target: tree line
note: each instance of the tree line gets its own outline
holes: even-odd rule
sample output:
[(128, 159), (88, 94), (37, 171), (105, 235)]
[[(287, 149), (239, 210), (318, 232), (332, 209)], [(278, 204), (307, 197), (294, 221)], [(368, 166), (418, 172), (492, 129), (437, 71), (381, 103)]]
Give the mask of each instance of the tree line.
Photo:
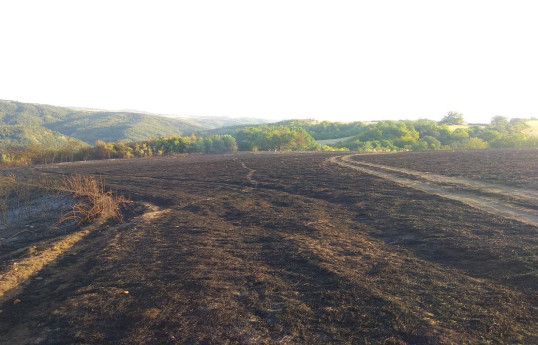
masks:
[[(525, 119), (509, 119), (498, 115), (487, 125), (462, 126), (463, 116), (458, 113), (450, 112), (440, 121), (426, 120), (404, 121), (381, 121), (373, 123), (331, 123), (327, 121), (319, 122), (300, 120), (283, 121), (277, 124), (254, 126), (235, 129), (228, 134), (219, 134), (204, 136), (170, 136), (133, 142), (118, 141), (114, 142), (97, 141), (94, 146), (87, 145), (75, 140), (71, 140), (63, 146), (56, 148), (35, 145), (27, 147), (4, 147), (0, 156), (0, 166), (15, 166), (87, 160), (145, 157), (187, 153), (228, 153), (236, 151), (305, 151), (328, 150), (379, 151), (458, 149), (508, 148), (538, 147), (538, 138), (526, 135), (524, 131), (528, 126)], [(315, 138), (329, 138), (338, 135), (344, 135), (350, 138), (330, 146), (317, 144)]]
[(7, 166), (21, 166), (35, 164), (45, 164), (88, 160), (117, 159), (158, 156), (185, 153), (222, 153), (233, 152), (237, 150), (235, 139), (229, 135), (213, 135), (215, 136), (201, 137), (191, 136), (187, 137), (179, 136), (172, 136), (133, 142), (118, 141), (114, 142), (106, 142), (98, 140), (94, 146), (77, 144), (71, 142), (67, 145), (57, 148), (52, 148), (36, 145), (24, 148), (18, 147), (11, 147), (5, 148), (0, 156), (0, 165)]
[[(509, 120), (501, 116), (495, 116), (489, 125), (476, 125), (456, 127), (451, 127), (460, 123), (447, 122), (446, 118), (438, 122), (430, 120), (402, 121), (381, 121), (365, 127), (354, 137), (336, 144), (335, 147), (344, 147), (354, 151), (390, 151), (413, 150), (462, 149), (503, 148), (523, 148), (538, 147), (538, 138), (526, 135), (523, 130), (527, 128), (526, 120), (520, 119)], [(454, 114), (449, 113), (450, 117)]]

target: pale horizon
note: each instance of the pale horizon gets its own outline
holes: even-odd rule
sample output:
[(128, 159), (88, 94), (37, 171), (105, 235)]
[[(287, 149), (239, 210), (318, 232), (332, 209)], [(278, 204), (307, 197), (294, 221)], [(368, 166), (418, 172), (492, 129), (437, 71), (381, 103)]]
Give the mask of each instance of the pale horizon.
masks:
[[(212, 118), (217, 117), (236, 119), (245, 118), (249, 118), (267, 121), (269, 123), (290, 120), (308, 120), (321, 121), (344, 122), (354, 122), (358, 121), (363, 122), (387, 121), (392, 120), (396, 121), (403, 120), (418, 120), (422, 119), (438, 121), (449, 112), (442, 114), (439, 118), (427, 117), (403, 118), (386, 118), (359, 120), (343, 120), (322, 118), (304, 117), (294, 117), (278, 118), (254, 116), (215, 115), (196, 115), (194, 116), (152, 112), (141, 109), (132, 109), (128, 108), (120, 109), (110, 109), (90, 107), (82, 107), (65, 105), (49, 104), (33, 102), (25, 102), (18, 100), (4, 100), (15, 102), (48, 106), (53, 106), (91, 112), (125, 112), (145, 114), (154, 115), (171, 118), (181, 118), (192, 119), (208, 117)], [(465, 119), (465, 122), (469, 124), (489, 124), (492, 119), (482, 122), (472, 122)], [(516, 118), (531, 119), (536, 119), (536, 117), (506, 117), (509, 119)]]
[(0, 58), (0, 99), (59, 106), (108, 110), (113, 111), (131, 109), (151, 113), (187, 117), (206, 116), (251, 117), (271, 120), (308, 119), (340, 121), (413, 120), (421, 118), (439, 120), (450, 111), (461, 112), (468, 123), (489, 123), (492, 117), (525, 118), (538, 117), (538, 49), (534, 43), (538, 25), (534, 18), (537, 7), (532, 1), (456, 1), (441, 3), (428, 1), (330, 2), (312, 1), (230, 2), (200, 1), (194, 3), (166, 1), (106, 1), (79, 2), (54, 1), (33, 1), (3, 2), (0, 8), (5, 15), (0, 25), (4, 51)]

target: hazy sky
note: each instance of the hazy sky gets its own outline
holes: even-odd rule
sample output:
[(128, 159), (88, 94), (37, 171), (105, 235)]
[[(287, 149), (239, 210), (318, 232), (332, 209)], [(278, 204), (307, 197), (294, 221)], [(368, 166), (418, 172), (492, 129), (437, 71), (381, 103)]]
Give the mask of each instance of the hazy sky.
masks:
[(461, 111), (469, 122), (488, 122), (492, 116), (523, 117), (538, 116), (538, 1), (434, 1), (292, 1), (232, 1), (158, 1), (108, 1), (0, 0), (0, 98), (36, 103), (109, 109), (134, 109), (187, 116), (200, 115), (250, 116), (274, 118), (312, 118), (350, 121), (354, 120), (440, 118), (450, 110)]

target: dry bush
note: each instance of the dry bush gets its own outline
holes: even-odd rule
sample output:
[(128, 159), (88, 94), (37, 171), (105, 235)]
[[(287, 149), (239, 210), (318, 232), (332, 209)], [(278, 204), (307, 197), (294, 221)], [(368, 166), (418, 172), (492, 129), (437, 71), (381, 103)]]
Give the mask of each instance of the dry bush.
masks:
[(76, 221), (78, 225), (90, 222), (100, 217), (105, 218), (111, 218), (123, 221), (122, 208), (131, 201), (120, 195), (116, 195), (111, 191), (106, 189), (104, 181), (93, 176), (87, 176), (75, 175), (63, 179), (63, 190), (71, 193), (78, 201), (68, 213), (62, 215), (61, 219), (55, 224), (57, 225), (72, 220)]
[(129, 201), (125, 197), (116, 195), (111, 191), (106, 189), (103, 181), (92, 176), (85, 177), (77, 175), (60, 180), (46, 176), (35, 178), (18, 177), (13, 174), (0, 175), (0, 247), (7, 240), (25, 233), (35, 233), (29, 228), (28, 222), (47, 221), (52, 217), (56, 218), (59, 211), (68, 207), (67, 211), (62, 211), (61, 216), (51, 227), (52, 228), (66, 222), (71, 222), (79, 225), (90, 222), (99, 217), (107, 219), (112, 218), (119, 220), (123, 220), (122, 209)]
[(9, 199), (12, 193), (14, 187), (16, 179), (14, 174), (8, 174), (10, 175), (0, 176), (0, 224), (4, 226), (7, 224), (8, 209), (9, 203)]

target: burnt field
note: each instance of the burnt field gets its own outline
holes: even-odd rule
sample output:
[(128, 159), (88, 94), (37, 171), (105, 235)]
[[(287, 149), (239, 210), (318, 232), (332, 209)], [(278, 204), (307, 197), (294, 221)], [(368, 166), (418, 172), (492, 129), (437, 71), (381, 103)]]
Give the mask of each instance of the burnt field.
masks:
[[(39, 235), (27, 234), (0, 247), (0, 274), (5, 275), (48, 248), (57, 248), (59, 255), (4, 295), (0, 309), (0, 343), (13, 344), (465, 344), (529, 344), (538, 343), (538, 259), (536, 175), (538, 158), (535, 150), (490, 150), (486, 151), (436, 152), (366, 155), (334, 153), (310, 153), (195, 155), (65, 164), (10, 170), (20, 176), (47, 176), (55, 179), (74, 174), (101, 176), (111, 188), (133, 199), (122, 223), (110, 222), (59, 232), (43, 228)], [(76, 236), (64, 248), (56, 243), (66, 236)]]
[(403, 152), (398, 154), (376, 155), (361, 157), (361, 161), (390, 165), (411, 169), (423, 172), (429, 172), (451, 176), (475, 179), (485, 182), (498, 183), (532, 189), (538, 189), (538, 149), (489, 149), (468, 151), (464, 154), (460, 151)]

